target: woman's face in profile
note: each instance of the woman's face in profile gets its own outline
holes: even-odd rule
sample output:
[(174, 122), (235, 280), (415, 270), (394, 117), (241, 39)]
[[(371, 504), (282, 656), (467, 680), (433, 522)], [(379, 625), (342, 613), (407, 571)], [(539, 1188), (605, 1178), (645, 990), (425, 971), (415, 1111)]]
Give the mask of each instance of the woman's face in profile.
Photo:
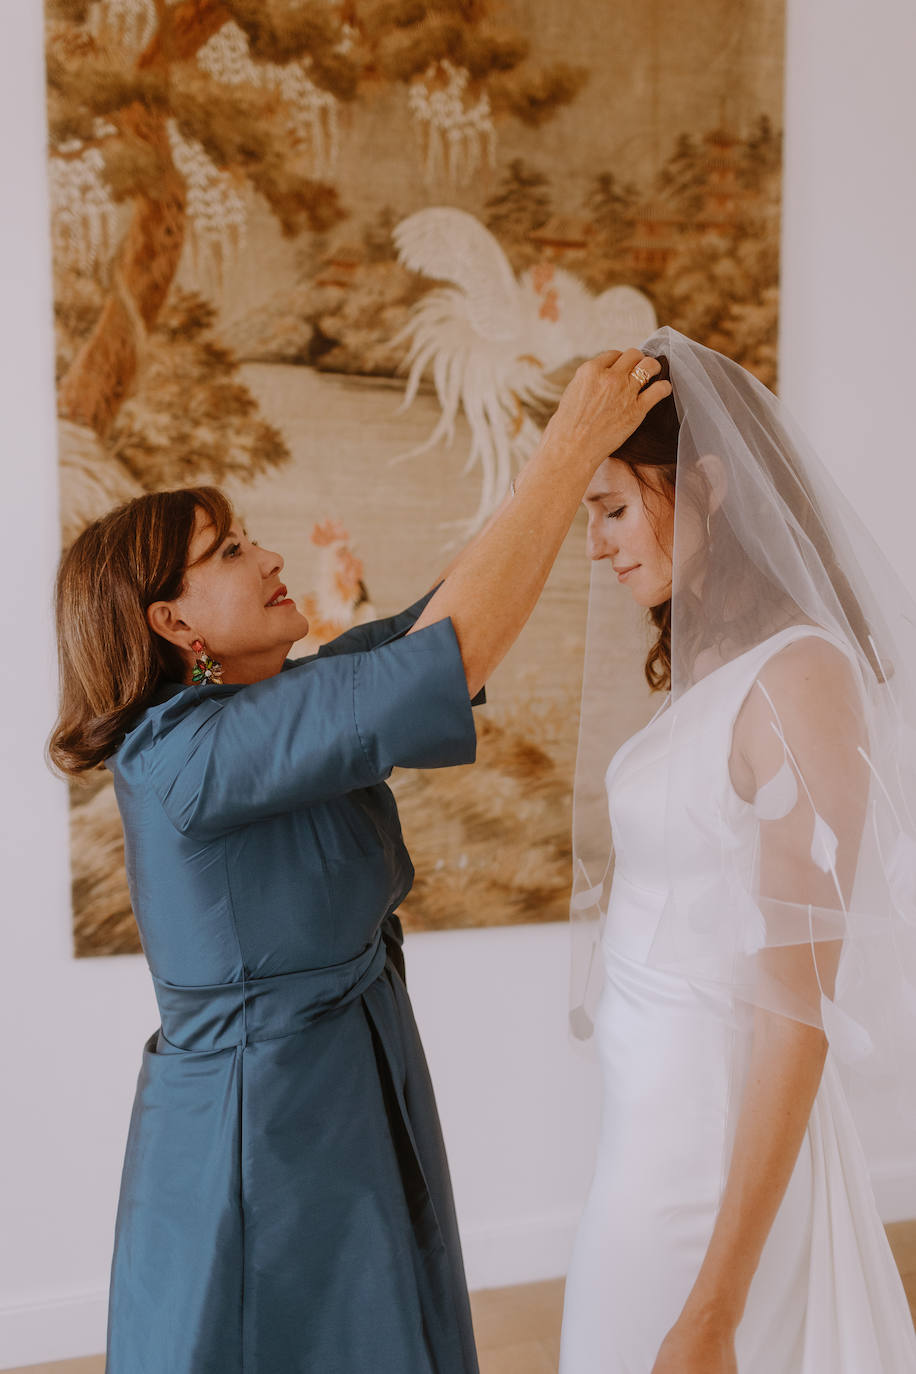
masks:
[(583, 499), (588, 516), (587, 553), (591, 560), (608, 559), (622, 584), (626, 587), (637, 604), (646, 608), (661, 604), (671, 596), (674, 519), (673, 503), (655, 483), (650, 472), (647, 476), (648, 486), (639, 481), (629, 465), (612, 457), (603, 463), (591, 481)]
[(227, 535), (211, 556), (198, 563), (212, 539), (213, 527), (204, 511), (197, 510), (195, 529), (189, 547), (184, 591), (173, 604), (181, 620), (204, 641), (209, 655), (219, 660), (225, 668), (246, 672), (249, 666), (256, 669), (262, 657), (275, 657), (308, 632), (308, 621), (288, 595), (280, 577), (284, 564), (282, 556), (251, 541), (237, 517)]

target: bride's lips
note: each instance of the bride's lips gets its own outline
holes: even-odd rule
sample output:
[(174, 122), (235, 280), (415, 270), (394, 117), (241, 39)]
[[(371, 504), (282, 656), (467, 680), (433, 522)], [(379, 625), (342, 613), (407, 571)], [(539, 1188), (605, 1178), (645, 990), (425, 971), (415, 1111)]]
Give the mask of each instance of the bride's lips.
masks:
[(636, 564), (629, 567), (619, 569), (613, 568), (619, 581), (624, 581), (628, 575), (637, 569), (640, 565)]
[(272, 597), (266, 604), (266, 608), (273, 608), (286, 605), (294, 605), (293, 599), (287, 597), (287, 588), (282, 584), (277, 589)]

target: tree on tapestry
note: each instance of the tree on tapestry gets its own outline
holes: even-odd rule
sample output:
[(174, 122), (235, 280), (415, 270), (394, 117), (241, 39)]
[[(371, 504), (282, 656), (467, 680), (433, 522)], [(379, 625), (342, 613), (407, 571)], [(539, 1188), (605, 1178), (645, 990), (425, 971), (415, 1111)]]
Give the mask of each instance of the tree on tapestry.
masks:
[(612, 172), (602, 172), (596, 176), (586, 200), (586, 206), (595, 227), (599, 249), (610, 264), (619, 262), (622, 248), (632, 231), (635, 210), (639, 199), (638, 188), (632, 183), (621, 185)]
[(518, 272), (538, 259), (539, 251), (530, 238), (531, 233), (543, 227), (549, 219), (553, 209), (553, 200), (549, 180), (543, 173), (527, 166), (521, 158), (514, 158), (501, 179), (500, 187), (487, 201), (487, 228), (502, 242), (514, 269)]
[[(406, 0), (338, 4), (312, 0), (48, 0), (48, 70), (54, 246), (57, 265), (84, 279), (65, 293), (63, 331), (71, 346), (58, 386), (61, 417), (110, 445), (123, 407), (140, 382), (184, 249), (193, 253), (199, 285), (210, 295), (217, 289), (221, 271), (245, 239), (247, 193), (260, 194), (286, 235), (327, 230), (346, 214), (333, 183), (344, 105), (385, 85), (401, 85), (414, 121), (425, 175), (468, 179), (481, 160), (493, 161), (498, 119), (509, 115), (536, 125), (575, 95), (583, 76), (562, 64), (539, 69), (528, 62), (528, 42), (491, 24), (488, 5), (445, 0), (425, 5)], [(257, 469), (284, 459), (281, 437), (265, 429), (251, 434), (245, 457)], [(202, 300), (185, 298), (165, 327), (182, 336), (182, 314), (192, 322), (186, 338), (204, 341)], [(254, 420), (238, 389), (230, 423)], [(197, 470), (215, 471), (203, 454)], [(224, 372), (231, 374), (232, 356), (224, 355)], [(157, 479), (176, 475), (156, 468)]]
[[(741, 363), (772, 388), (776, 382), (779, 287), (779, 232), (782, 137), (765, 116), (745, 138), (719, 127), (700, 138), (682, 134), (647, 192), (617, 185), (609, 174), (599, 174), (593, 185), (588, 205), (610, 237), (604, 259), (626, 264), (630, 280), (651, 295), (660, 319)], [(589, 269), (601, 274), (603, 256), (596, 252)]]
[[(416, 134), (415, 166), (427, 185), (465, 183), (495, 159), (500, 121), (511, 118), (535, 127), (575, 96), (585, 76), (562, 64), (539, 66), (529, 60), (527, 40), (491, 21), (494, 5), (457, 0), (376, 0), (372, 3), (288, 0), (47, 0), (47, 49), (62, 504), (65, 542), (113, 503), (146, 490), (229, 477), (248, 482), (290, 460), (284, 434), (264, 419), (242, 377), (238, 356), (218, 337), (224, 280), (246, 241), (250, 209), (260, 199), (285, 237), (310, 243), (345, 220), (348, 209), (335, 182), (348, 105), (365, 105), (381, 90), (399, 91)], [(83, 954), (126, 952), (139, 948), (122, 871), (120, 827), (108, 778), (97, 775), (70, 791), (76, 952)], [(327, 577), (352, 620), (372, 613), (357, 561), (344, 537), (324, 546)], [(380, 270), (391, 268), (393, 213), (373, 227)]]

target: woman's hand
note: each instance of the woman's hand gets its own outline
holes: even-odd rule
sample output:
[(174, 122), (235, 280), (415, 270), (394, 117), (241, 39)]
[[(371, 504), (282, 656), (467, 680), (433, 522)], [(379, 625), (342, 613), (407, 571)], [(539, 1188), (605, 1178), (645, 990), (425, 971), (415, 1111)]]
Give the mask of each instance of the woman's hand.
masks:
[(652, 1369), (652, 1374), (738, 1374), (734, 1338), (734, 1328), (727, 1323), (696, 1319), (682, 1314), (663, 1341)]
[[(565, 447), (579, 456), (591, 458), (590, 471), (594, 470), (632, 434), (652, 407), (671, 393), (671, 382), (660, 380), (640, 391), (646, 379), (656, 376), (660, 369), (658, 360), (634, 348), (621, 352), (614, 350), (599, 355), (580, 365), (564, 392), (556, 411), (545, 429), (542, 444)], [(632, 375), (637, 367), (644, 374), (642, 378)]]

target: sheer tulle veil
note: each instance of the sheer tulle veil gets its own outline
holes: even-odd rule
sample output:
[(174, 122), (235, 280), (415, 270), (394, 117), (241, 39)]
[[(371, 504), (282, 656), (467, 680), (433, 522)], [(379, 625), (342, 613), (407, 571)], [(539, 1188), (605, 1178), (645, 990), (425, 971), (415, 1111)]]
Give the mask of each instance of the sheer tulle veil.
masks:
[[(892, 1076), (904, 1103), (916, 1097), (916, 603), (775, 396), (732, 361), (665, 327), (642, 345), (647, 354), (667, 356), (679, 423), (671, 596), (670, 693), (657, 701), (667, 742), (666, 814), (658, 815), (658, 863), (667, 898), (647, 957), (653, 966), (686, 976), (724, 1016), (740, 1020), (760, 1007), (825, 1029), (835, 1059), (858, 1070)], [(604, 777), (616, 746), (611, 637), (621, 591), (604, 559), (593, 565), (574, 800), (572, 922), (572, 1034), (589, 1036), (601, 985), (600, 933), (614, 864)], [(750, 800), (735, 793), (731, 802), (755, 829), (752, 869), (722, 841), (720, 873), (690, 879), (690, 831), (727, 830), (694, 804), (694, 781), (710, 764), (690, 723), (704, 679), (772, 641), (773, 648), (740, 705), (741, 731), (771, 764)]]

